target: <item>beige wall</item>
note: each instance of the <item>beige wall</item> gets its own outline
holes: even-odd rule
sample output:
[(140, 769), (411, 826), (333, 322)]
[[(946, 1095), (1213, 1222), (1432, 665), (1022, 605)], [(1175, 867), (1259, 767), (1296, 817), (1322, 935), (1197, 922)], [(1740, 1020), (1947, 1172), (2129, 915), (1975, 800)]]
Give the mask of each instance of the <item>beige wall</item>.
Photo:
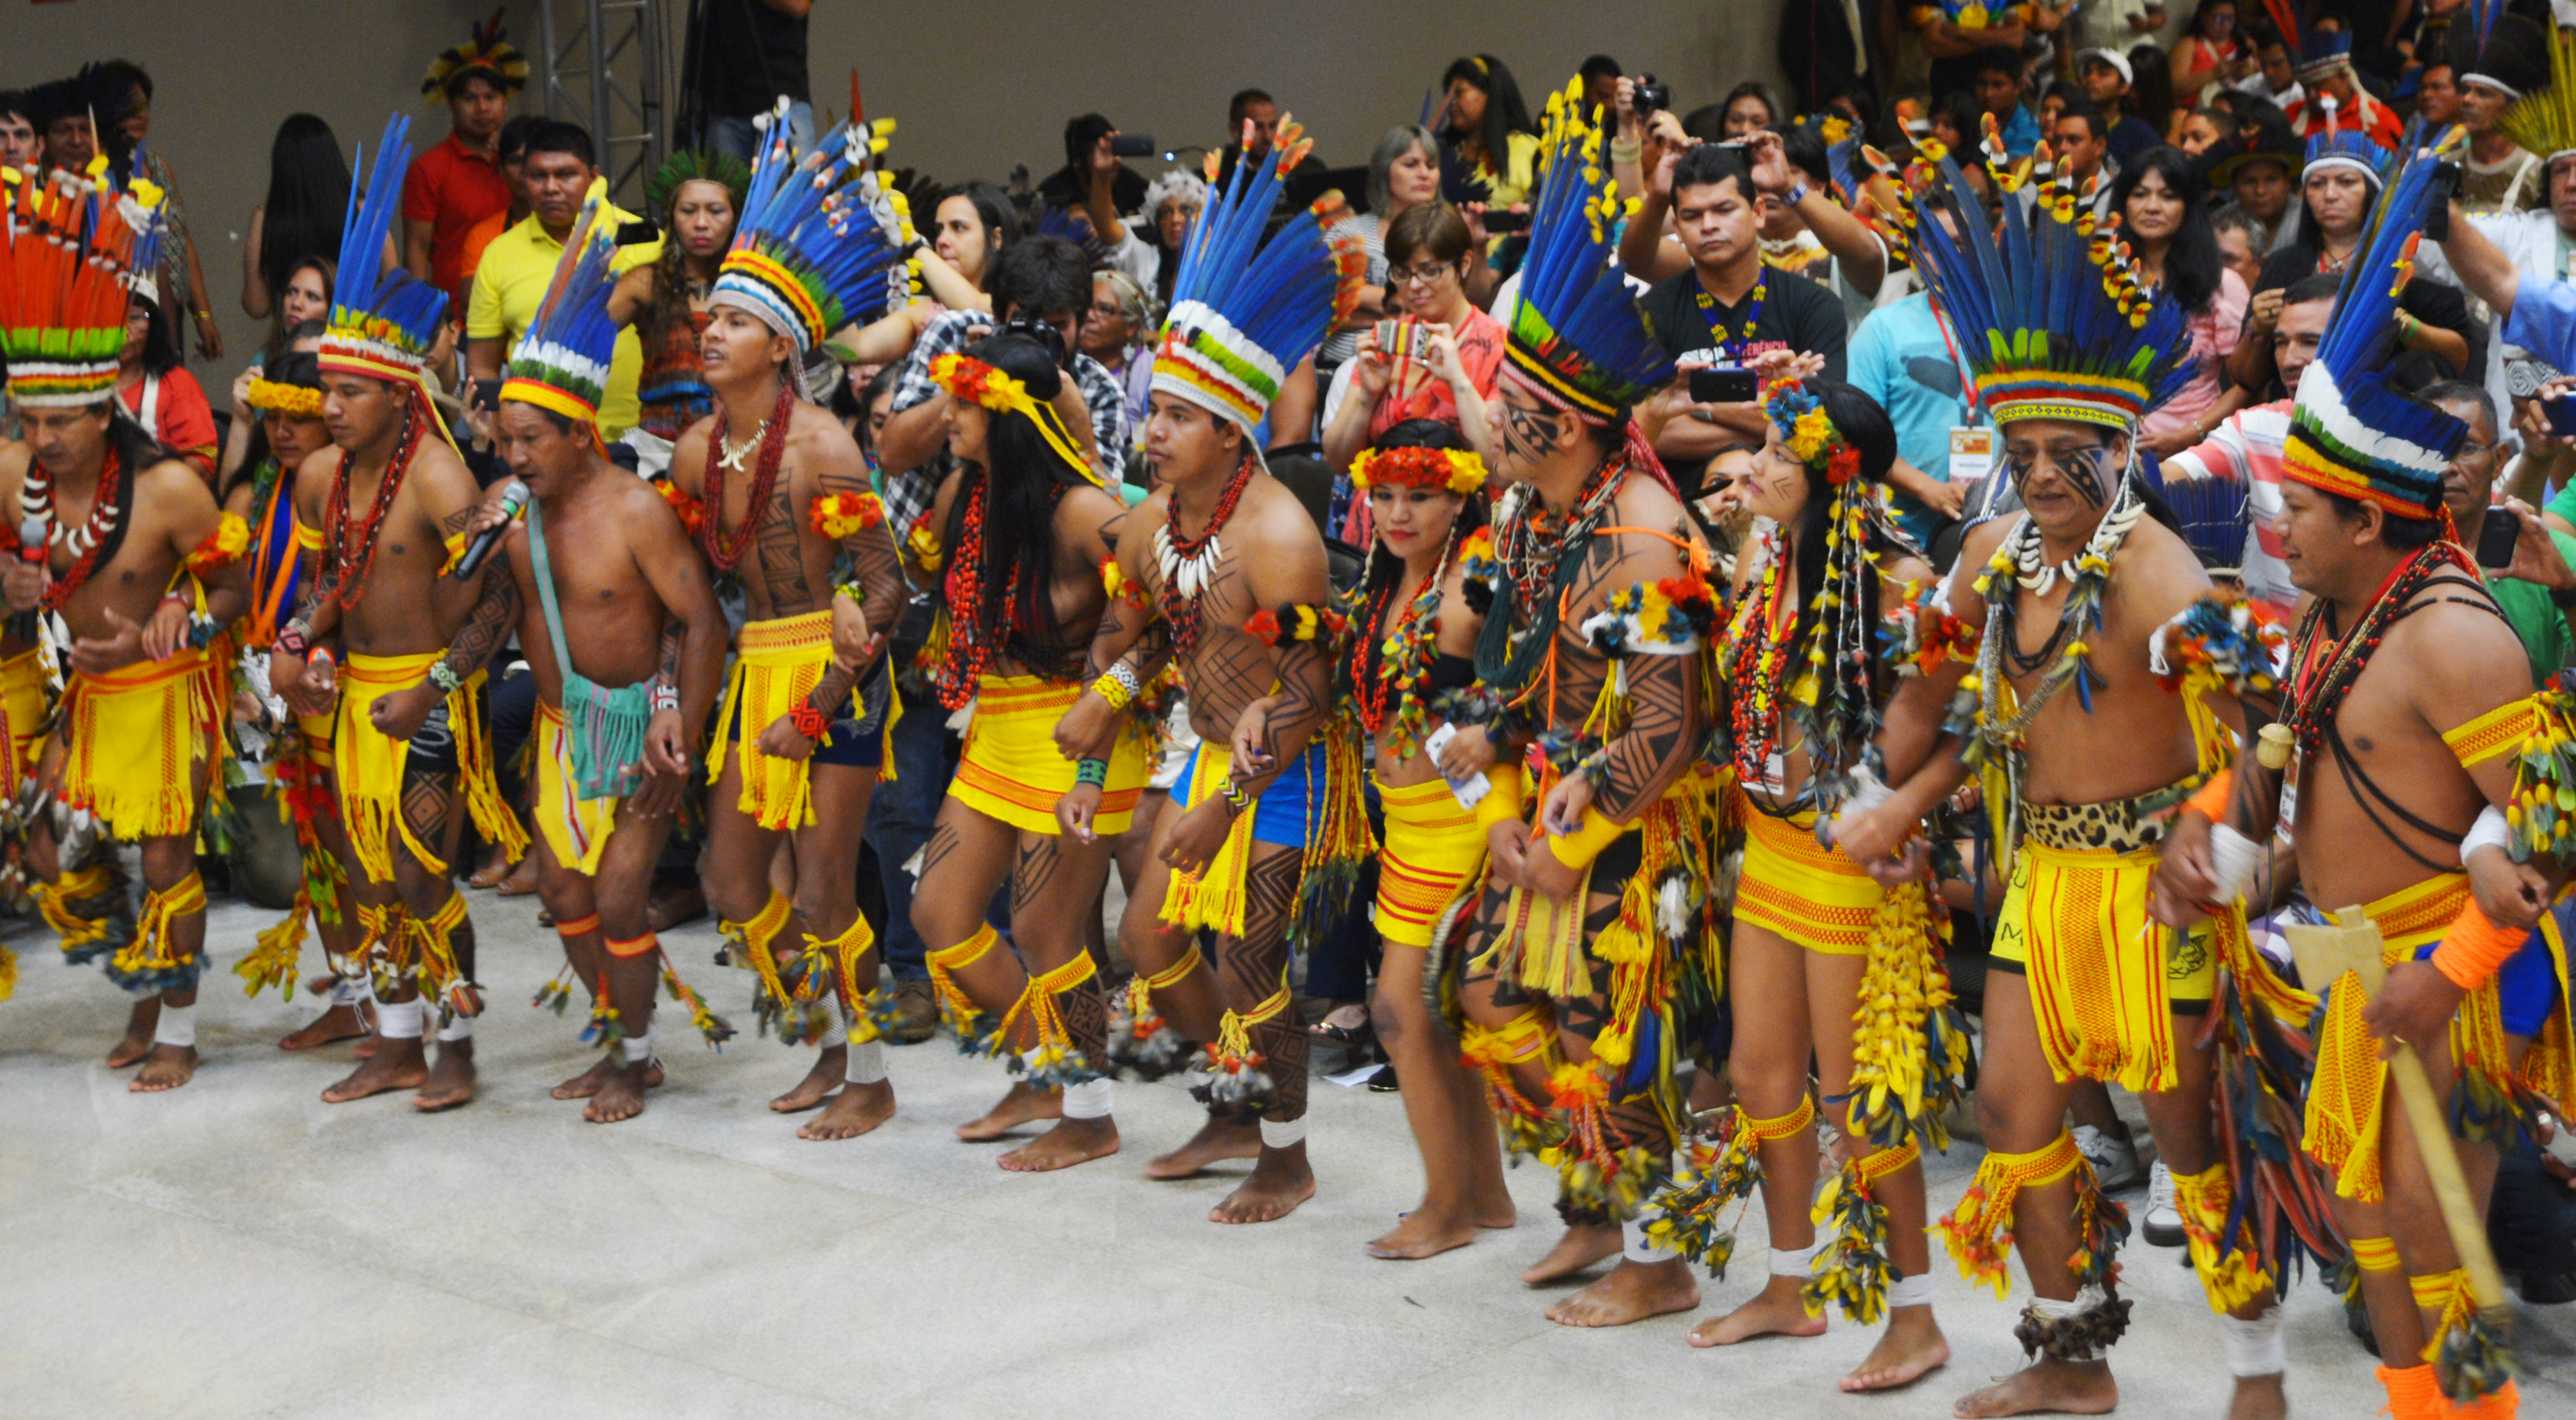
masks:
[[(978, 5), (816, 0), (811, 43), (815, 97), (828, 110), (845, 108), (849, 70), (858, 67), (870, 113), (899, 119), (893, 159), (945, 179), (1002, 175), (1024, 162), (1035, 179), (1060, 163), (1063, 120), (1094, 108), (1165, 145), (1218, 142), (1228, 95), (1245, 85), (1267, 88), (1311, 130), (1328, 162), (1359, 164), (1386, 125), (1412, 121), (1447, 61), (1474, 48), (1503, 57), (1536, 100), (1597, 49), (1671, 82), (1677, 109), (1713, 101), (1742, 78), (1775, 79), (1772, 0), (1489, 0), (1485, 3), (1208, 3), (1204, 0), (990, 0)], [(444, 136), (444, 113), (421, 102), (416, 88), (428, 60), (498, 0), (88, 0), (46, 5), (0, 0), (0, 86), (17, 87), (73, 71), (85, 59), (122, 56), (143, 64), (157, 80), (153, 139), (176, 171), (228, 348), (223, 370), (235, 369), (264, 331), (238, 308), (242, 227), (265, 191), (267, 149), (278, 120), (301, 108), (323, 116), (346, 144), (373, 143), (391, 111), (412, 112), (420, 143)], [(512, 38), (533, 53), (538, 12), (521, 0), (510, 8)], [(675, 37), (682, 0), (668, 0)]]

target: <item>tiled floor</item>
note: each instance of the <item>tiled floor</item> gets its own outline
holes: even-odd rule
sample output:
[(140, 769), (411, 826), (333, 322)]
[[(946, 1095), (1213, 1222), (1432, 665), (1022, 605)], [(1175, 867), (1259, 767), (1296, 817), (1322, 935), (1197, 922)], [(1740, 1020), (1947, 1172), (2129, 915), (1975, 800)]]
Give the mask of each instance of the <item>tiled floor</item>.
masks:
[[(485, 1093), (469, 1110), (423, 1119), (395, 1096), (333, 1108), (317, 1092), (347, 1069), (347, 1047), (290, 1057), (273, 1045), (313, 1007), (240, 996), (227, 969), (267, 919), (231, 904), (216, 909), (199, 1079), (174, 1095), (136, 1096), (99, 1063), (123, 1005), (92, 970), (62, 967), (42, 934), (17, 933), (23, 982), (0, 1012), (0, 1417), (410, 1416), (998, 1416), (1547, 1416), (1938, 1416), (1954, 1395), (2018, 1364), (2009, 1307), (1945, 1277), (1939, 1304), (1957, 1359), (1908, 1394), (1853, 1399), (1830, 1387), (1869, 1347), (1862, 1328), (1714, 1353), (1685, 1346), (1686, 1315), (1607, 1333), (1556, 1329), (1515, 1274), (1555, 1238), (1549, 1177), (1532, 1167), (1511, 1175), (1525, 1225), (1422, 1264), (1375, 1263), (1357, 1247), (1416, 1199), (1418, 1170), (1395, 1098), (1316, 1085), (1317, 1199), (1281, 1223), (1231, 1230), (1204, 1221), (1231, 1177), (1148, 1184), (1138, 1165), (1193, 1129), (1197, 1112), (1177, 1086), (1121, 1087), (1127, 1153), (1058, 1175), (1009, 1175), (949, 1132), (999, 1093), (999, 1070), (936, 1042), (891, 1053), (902, 1114), (859, 1142), (807, 1144), (761, 1105), (803, 1071), (804, 1055), (747, 1039), (717, 1057), (685, 1044), (643, 1118), (603, 1129), (544, 1092), (587, 1062), (571, 1022), (521, 1007), (559, 958), (531, 903), (476, 897), (493, 1009), (479, 1037)], [(2177, 1254), (2134, 1245), (2127, 1259), (2137, 1325), (2116, 1356), (2129, 1415), (2217, 1416), (2227, 1393), (2215, 1327)], [(2343, 1334), (2338, 1305), (2311, 1281), (2291, 1301), (2292, 1390), (2301, 1415), (2364, 1416), (2379, 1404), (2368, 1360)], [(2522, 1310), (2528, 1415), (2576, 1415), (2576, 1308)], [(675, 958), (727, 1013), (743, 1017), (744, 984), (706, 965), (714, 934), (703, 925), (672, 934)], [(1763, 1272), (1757, 1217), (1731, 1282), (1709, 1284), (1706, 1312), (1747, 1297)], [(1932, 1165), (1936, 1203), (1954, 1201), (1975, 1160), (1968, 1145)]]

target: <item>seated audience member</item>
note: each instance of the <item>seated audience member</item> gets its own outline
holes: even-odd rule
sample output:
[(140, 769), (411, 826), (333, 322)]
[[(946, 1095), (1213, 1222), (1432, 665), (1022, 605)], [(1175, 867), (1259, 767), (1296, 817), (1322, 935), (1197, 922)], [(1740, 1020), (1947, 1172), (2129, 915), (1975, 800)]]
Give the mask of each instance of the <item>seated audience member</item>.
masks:
[(1442, 76), (1441, 120), (1432, 126), (1471, 181), (1483, 185), (1488, 206), (1505, 207), (1528, 200), (1536, 185), (1535, 163), (1541, 142), (1512, 72), (1492, 55), (1480, 54), (1455, 59)]
[[(1338, 475), (1382, 433), (1409, 419), (1432, 419), (1459, 427), (1470, 447), (1492, 458), (1500, 454), (1487, 412), (1502, 366), (1505, 336), (1502, 326), (1467, 298), (1465, 280), (1475, 257), (1470, 231), (1460, 212), (1443, 201), (1411, 206), (1386, 232), (1386, 256), (1398, 349), (1388, 350), (1383, 339), (1391, 324), (1384, 321), (1360, 333), (1355, 356), (1337, 371), (1325, 401), (1324, 460)], [(1353, 503), (1353, 518), (1364, 525), (1343, 536), (1355, 546), (1366, 546), (1365, 500)]]
[(1372, 154), (1365, 196), (1369, 210), (1342, 218), (1327, 236), (1357, 238), (1368, 258), (1368, 275), (1350, 324), (1328, 335), (1318, 365), (1335, 368), (1350, 358), (1366, 325), (1389, 313), (1392, 302), (1383, 237), (1393, 222), (1415, 205), (1440, 200), (1440, 161), (1438, 139), (1427, 129), (1409, 124), (1387, 129)]
[(218, 440), (212, 411), (200, 384), (181, 366), (178, 328), (147, 291), (129, 298), (125, 341), (118, 357), (117, 396), (124, 409), (152, 436), (175, 451), (213, 485), (217, 468)]

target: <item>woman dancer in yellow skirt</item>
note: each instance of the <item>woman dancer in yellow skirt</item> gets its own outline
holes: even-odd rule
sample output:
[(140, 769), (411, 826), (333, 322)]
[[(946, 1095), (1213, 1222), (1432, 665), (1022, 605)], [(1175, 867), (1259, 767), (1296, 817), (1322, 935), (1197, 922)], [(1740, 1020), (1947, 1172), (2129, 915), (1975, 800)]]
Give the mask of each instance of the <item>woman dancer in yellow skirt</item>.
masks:
[[(931, 667), (941, 703), (951, 709), (975, 705), (960, 764), (926, 845), (912, 911), (933, 980), (964, 1047), (1007, 1056), (1020, 1079), (992, 1112), (958, 1130), (970, 1142), (997, 1138), (1022, 1123), (1061, 1116), (1053, 1130), (999, 1159), (1011, 1171), (1052, 1171), (1117, 1151), (1105, 1065), (1106, 1003), (1080, 922), (1097, 911), (1117, 837), (1126, 829), (1148, 774), (1145, 736), (1124, 734), (1109, 759), (1070, 762), (1057, 751), (1052, 730), (1086, 686), (1087, 649), (1103, 615), (1143, 615), (1114, 574), (1121, 500), (1097, 484), (1051, 403), (1065, 386), (1056, 358), (1033, 337), (1006, 333), (934, 362), (933, 376), (951, 394), (947, 445), (961, 465), (941, 489), (927, 526), (940, 530), (935, 549), (915, 540), (910, 554), (943, 577), (944, 644)], [(1003, 948), (985, 908), (1004, 881), (1010, 882), (1013, 951)], [(1060, 825), (1056, 804), (1078, 785), (1098, 790), (1082, 815)]]

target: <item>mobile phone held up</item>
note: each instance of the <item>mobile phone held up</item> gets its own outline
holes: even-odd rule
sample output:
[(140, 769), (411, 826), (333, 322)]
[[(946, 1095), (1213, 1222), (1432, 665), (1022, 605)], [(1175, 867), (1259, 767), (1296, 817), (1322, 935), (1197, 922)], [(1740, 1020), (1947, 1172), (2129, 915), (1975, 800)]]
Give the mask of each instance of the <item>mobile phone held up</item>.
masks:
[(1484, 213), (1481, 220), (1485, 231), (1492, 236), (1523, 233), (1530, 229), (1531, 218), (1529, 212), (1495, 209)]
[(2477, 541), (2476, 562), (2483, 569), (2499, 571), (2511, 565), (2522, 526), (2518, 516), (2511, 508), (2491, 506), (2485, 510)]
[(1379, 356), (1389, 360), (1418, 359), (1424, 352), (1419, 321), (1411, 317), (1378, 320), (1375, 330)]
[(1694, 403), (1751, 403), (1758, 397), (1758, 377), (1752, 369), (1730, 365), (1695, 368), (1689, 372), (1689, 393)]
[(1145, 158), (1154, 156), (1157, 150), (1153, 137), (1149, 134), (1130, 134), (1121, 132), (1113, 135), (1111, 139), (1111, 154), (1120, 158)]

